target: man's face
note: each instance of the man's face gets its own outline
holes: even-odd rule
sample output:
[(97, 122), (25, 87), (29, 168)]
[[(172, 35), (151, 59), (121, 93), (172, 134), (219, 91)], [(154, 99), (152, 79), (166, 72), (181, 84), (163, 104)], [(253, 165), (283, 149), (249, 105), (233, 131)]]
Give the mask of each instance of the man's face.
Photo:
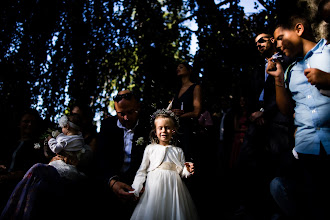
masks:
[(265, 34), (260, 34), (255, 38), (255, 42), (258, 50), (261, 54), (263, 54), (271, 49), (272, 45), (272, 39), (269, 35)]
[(276, 43), (277, 48), (281, 50), (286, 56), (291, 57), (295, 57), (300, 53), (302, 52), (301, 44), (300, 43), (300, 39), (298, 35), (297, 35), (295, 31), (282, 28), (283, 27), (277, 27), (274, 32), (274, 36)]
[(122, 98), (119, 102), (115, 102), (115, 107), (117, 114), (118, 118), (122, 125), (128, 129), (132, 129), (135, 126), (138, 119), (138, 109), (139, 111), (137, 100), (136, 102), (135, 98), (132, 98), (129, 100)]

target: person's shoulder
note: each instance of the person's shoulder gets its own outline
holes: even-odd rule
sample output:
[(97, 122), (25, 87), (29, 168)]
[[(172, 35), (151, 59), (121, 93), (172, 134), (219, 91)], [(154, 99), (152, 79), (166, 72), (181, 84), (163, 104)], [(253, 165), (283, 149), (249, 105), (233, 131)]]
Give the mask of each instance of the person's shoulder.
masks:
[(157, 144), (152, 143), (150, 144), (149, 144), (146, 146), (144, 151), (149, 152), (156, 148), (157, 146)]
[(326, 42), (323, 48), (323, 50), (327, 52), (327, 54), (330, 54), (330, 41)]
[(173, 145), (169, 146), (173, 148), (172, 149), (176, 150), (178, 152), (183, 152), (183, 149), (180, 147)]
[(201, 89), (201, 88), (200, 84), (194, 83), (195, 86), (194, 89)]
[(192, 91), (200, 93), (201, 91), (201, 86), (199, 84), (195, 83), (194, 86), (194, 90)]

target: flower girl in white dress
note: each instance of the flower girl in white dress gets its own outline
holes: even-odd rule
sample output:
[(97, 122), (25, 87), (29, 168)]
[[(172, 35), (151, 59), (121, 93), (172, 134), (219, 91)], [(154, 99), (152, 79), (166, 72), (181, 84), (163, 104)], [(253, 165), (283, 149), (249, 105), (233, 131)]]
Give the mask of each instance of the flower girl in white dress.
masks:
[(153, 220), (175, 220), (189, 220), (198, 219), (198, 217), (195, 206), (187, 188), (181, 178), (190, 176), (194, 172), (193, 163), (186, 163), (182, 149), (171, 144), (175, 138), (178, 125), (178, 119), (172, 111), (164, 109), (155, 111), (152, 117), (153, 128), (150, 134), (151, 144), (146, 147), (141, 165), (136, 175), (132, 186), (134, 195), (138, 198), (145, 182), (145, 189), (130, 219)]

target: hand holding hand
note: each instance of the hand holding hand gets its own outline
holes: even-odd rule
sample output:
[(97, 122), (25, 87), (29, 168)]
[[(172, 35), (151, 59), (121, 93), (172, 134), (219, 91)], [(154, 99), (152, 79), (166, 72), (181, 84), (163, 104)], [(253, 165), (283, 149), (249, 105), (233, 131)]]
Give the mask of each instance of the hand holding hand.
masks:
[(135, 199), (134, 193), (129, 193), (129, 191), (133, 191), (134, 190), (131, 186), (119, 181), (113, 180), (111, 181), (110, 182), (110, 186), (112, 186), (112, 189), (115, 194), (118, 198), (124, 202), (129, 201), (134, 201)]

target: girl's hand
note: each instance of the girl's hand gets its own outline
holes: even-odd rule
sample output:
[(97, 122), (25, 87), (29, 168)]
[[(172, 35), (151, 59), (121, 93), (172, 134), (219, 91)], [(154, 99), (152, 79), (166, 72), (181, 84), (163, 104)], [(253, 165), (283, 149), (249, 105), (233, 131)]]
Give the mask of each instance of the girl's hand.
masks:
[(269, 75), (271, 75), (275, 77), (283, 77), (284, 75), (284, 71), (280, 62), (276, 59), (270, 58), (269, 60), (268, 58), (268, 63), (266, 71)]
[(186, 166), (188, 171), (192, 174), (194, 174), (194, 163), (190, 162), (185, 162), (185, 166)]
[(314, 68), (308, 68), (304, 70), (304, 73), (308, 80), (312, 85), (323, 86), (328, 86), (329, 88), (330, 82), (330, 74), (321, 70)]

